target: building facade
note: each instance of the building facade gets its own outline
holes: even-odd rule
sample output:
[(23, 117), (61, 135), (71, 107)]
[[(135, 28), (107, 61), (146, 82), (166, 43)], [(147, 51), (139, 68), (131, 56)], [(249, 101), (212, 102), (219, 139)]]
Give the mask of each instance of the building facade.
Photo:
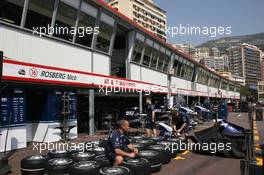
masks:
[(202, 63), (206, 65), (208, 67), (212, 69), (213, 69), (218, 72), (229, 71), (229, 60), (227, 55), (222, 55), (224, 56), (215, 57), (217, 56), (211, 57), (207, 57), (202, 59)]
[(262, 50), (261, 55), (261, 81), (264, 81), (264, 53)]
[(193, 56), (195, 52), (195, 47), (193, 45), (189, 44), (173, 44), (172, 46), (174, 47), (180, 51), (189, 55), (193, 57)]
[(157, 5), (156, 6), (152, 0), (110, 0), (109, 3), (112, 7), (125, 15), (141, 26), (157, 35), (158, 36), (163, 39), (166, 40), (166, 36), (167, 22), (166, 11), (160, 9)]
[(246, 81), (246, 85), (251, 88), (257, 90), (257, 82), (261, 80), (261, 50), (255, 46), (247, 44), (242, 44), (242, 45), (229, 48), (230, 65), (230, 69), (233, 75), (244, 77)]
[[(81, 133), (94, 134), (96, 130), (111, 129), (112, 124), (116, 122), (115, 117), (128, 108), (137, 107), (142, 113), (144, 97), (157, 97), (159, 101), (173, 98), (180, 95), (190, 100), (199, 98), (201, 101), (207, 98), (240, 100), (239, 85), (223, 77), (174, 48), (169, 44), (162, 40), (111, 7), (102, 0), (48, 0), (45, 5), (39, 0), (17, 0), (11, 1), (5, 0), (0, 3), (0, 63), (1, 97), (1, 110), (0, 151), (23, 148), (27, 146), (27, 142), (53, 142), (60, 141), (62, 113), (61, 107), (64, 94), (70, 95), (69, 120), (68, 124), (70, 128), (69, 139), (75, 138)], [(66, 32), (75, 27), (94, 32), (82, 33)], [(43, 27), (52, 27), (50, 32)], [(42, 32), (38, 31), (41, 26)], [(60, 33), (61, 28), (65, 31)]]
[(202, 47), (200, 48), (196, 48), (194, 53), (193, 58), (198, 61), (202, 60), (204, 58), (208, 58), (210, 55), (210, 49), (206, 47)]

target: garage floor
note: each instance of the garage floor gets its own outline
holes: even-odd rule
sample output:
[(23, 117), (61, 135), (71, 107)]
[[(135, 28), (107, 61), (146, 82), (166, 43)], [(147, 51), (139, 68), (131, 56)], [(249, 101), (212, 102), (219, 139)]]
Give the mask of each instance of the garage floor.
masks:
[[(179, 154), (176, 158), (171, 160), (171, 163), (162, 166), (162, 170), (154, 175), (205, 175), (209, 174), (220, 175), (240, 175), (240, 159), (233, 159), (221, 157), (204, 155), (193, 153), (189, 151), (185, 151), (184, 153)], [(20, 160), (28, 155), (33, 154), (38, 152), (36, 151), (32, 151), (33, 147), (31, 144), (29, 147), (25, 149), (18, 150), (9, 154), (9, 160), (12, 167), (12, 175), (20, 175)], [(247, 116), (248, 118), (248, 113), (230, 113), (229, 117), (229, 121), (230, 121), (246, 128), (249, 128), (248, 121)], [(264, 144), (264, 122), (255, 122), (259, 130), (258, 134), (259, 138), (258, 142)], [(102, 137), (105, 137), (105, 135), (97, 136), (92, 137), (84, 135), (80, 135), (80, 137), (73, 142), (77, 142), (90, 141), (97, 140)], [(212, 125), (212, 123), (208, 123), (205, 125), (198, 126), (196, 130), (201, 130), (206, 128)]]

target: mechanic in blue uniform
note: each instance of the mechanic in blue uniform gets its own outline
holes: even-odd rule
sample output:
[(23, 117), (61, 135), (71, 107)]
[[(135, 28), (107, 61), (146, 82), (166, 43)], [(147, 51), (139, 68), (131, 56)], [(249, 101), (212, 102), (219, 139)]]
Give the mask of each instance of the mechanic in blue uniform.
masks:
[[(146, 98), (146, 106), (147, 104), (146, 108), (147, 118), (145, 128), (146, 126), (146, 131), (147, 137), (151, 137), (152, 136), (156, 137), (157, 135), (155, 120), (155, 106), (156, 105), (152, 104), (151, 98)], [(153, 136), (151, 133), (153, 130)]]
[(126, 135), (127, 132), (129, 128), (129, 122), (126, 120), (121, 120), (118, 125), (118, 129), (112, 132), (109, 137), (108, 140), (105, 150), (106, 156), (113, 164), (113, 166), (118, 166), (122, 164), (125, 157), (132, 158), (136, 157), (138, 153), (138, 149), (136, 148), (131, 144), (130, 144), (129, 140)]
[(172, 119), (172, 124), (173, 132), (177, 135), (175, 136), (179, 136), (182, 132), (185, 135), (187, 135), (188, 131), (188, 118), (185, 113), (181, 112), (176, 109), (171, 111)]

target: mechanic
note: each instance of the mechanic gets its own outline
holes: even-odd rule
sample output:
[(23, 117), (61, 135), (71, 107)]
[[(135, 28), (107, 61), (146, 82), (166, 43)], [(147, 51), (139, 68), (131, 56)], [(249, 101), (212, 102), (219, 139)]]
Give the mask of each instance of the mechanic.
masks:
[(138, 149), (136, 148), (131, 144), (130, 143), (126, 135), (127, 132), (129, 128), (129, 122), (126, 120), (121, 120), (118, 125), (118, 129), (114, 131), (110, 134), (106, 145), (105, 148), (106, 157), (113, 163), (113, 166), (118, 166), (122, 164), (125, 157), (132, 158), (136, 157), (138, 153)]
[[(157, 132), (155, 122), (155, 105), (152, 104), (151, 98), (146, 98), (146, 105), (147, 105), (146, 107), (147, 119), (145, 127), (146, 127), (146, 133), (147, 137), (151, 137), (152, 136), (156, 137), (157, 136)], [(151, 133), (153, 130), (153, 136)]]
[(175, 136), (180, 136), (181, 133), (183, 133), (185, 137), (186, 136), (188, 132), (188, 118), (185, 113), (181, 112), (180, 112), (176, 109), (175, 111), (175, 109), (171, 111), (172, 119), (172, 125), (173, 131), (175, 134)]

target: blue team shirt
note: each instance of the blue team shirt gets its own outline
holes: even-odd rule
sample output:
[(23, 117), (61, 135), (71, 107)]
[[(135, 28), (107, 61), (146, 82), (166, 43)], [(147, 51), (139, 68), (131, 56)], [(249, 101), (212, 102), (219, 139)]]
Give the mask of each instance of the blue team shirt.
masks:
[(114, 151), (114, 149), (120, 149), (124, 151), (128, 151), (129, 150), (127, 145), (131, 144), (130, 143), (129, 140), (126, 135), (123, 134), (118, 130), (114, 131), (110, 134), (110, 135), (108, 139), (108, 141), (110, 144), (112, 148), (112, 151)]

